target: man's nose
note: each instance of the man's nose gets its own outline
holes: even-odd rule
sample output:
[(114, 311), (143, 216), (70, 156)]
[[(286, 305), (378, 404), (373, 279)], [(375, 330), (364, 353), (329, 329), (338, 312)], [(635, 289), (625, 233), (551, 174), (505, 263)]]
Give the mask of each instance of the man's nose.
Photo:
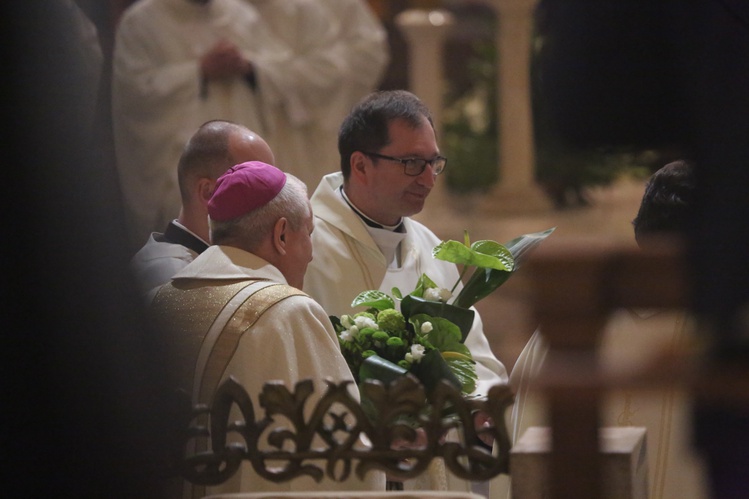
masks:
[(417, 182), (421, 185), (425, 187), (431, 188), (435, 185), (437, 176), (434, 172), (434, 168), (432, 164), (428, 163), (422, 172), (417, 178)]

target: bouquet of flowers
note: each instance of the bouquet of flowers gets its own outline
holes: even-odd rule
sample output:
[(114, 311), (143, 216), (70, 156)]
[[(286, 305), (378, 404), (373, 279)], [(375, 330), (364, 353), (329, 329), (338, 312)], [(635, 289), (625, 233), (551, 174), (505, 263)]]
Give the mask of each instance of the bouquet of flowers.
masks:
[[(484, 240), (471, 243), (466, 231), (463, 243), (453, 240), (443, 241), (432, 250), (433, 257), (463, 266), (460, 276), (451, 289), (441, 288), (425, 274), (420, 277), (413, 291), (404, 296), (398, 288), (393, 288), (390, 295), (378, 290), (370, 290), (360, 293), (351, 304), (352, 308), (364, 306), (366, 310), (339, 317), (331, 317), (339, 339), (340, 348), (357, 382), (372, 379), (389, 382), (408, 373), (417, 377), (428, 393), (442, 380), (446, 380), (466, 395), (472, 394), (476, 386), (477, 377), (472, 356), (464, 341), (473, 323), (475, 312), (471, 307), (503, 284), (532, 250), (553, 232), (553, 228), (545, 231), (523, 235), (503, 245), (494, 241)], [(475, 270), (457, 295), (453, 298), (453, 294), (471, 267)]]

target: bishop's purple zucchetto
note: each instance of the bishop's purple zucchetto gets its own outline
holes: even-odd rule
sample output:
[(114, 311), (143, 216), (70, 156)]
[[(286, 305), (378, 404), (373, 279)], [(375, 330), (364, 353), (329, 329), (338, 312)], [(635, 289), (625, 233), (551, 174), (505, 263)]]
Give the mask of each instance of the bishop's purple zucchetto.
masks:
[(221, 222), (236, 218), (265, 205), (276, 197), (286, 183), (287, 177), (282, 171), (275, 167), (262, 162), (252, 161), (235, 165), (217, 179), (215, 190), (208, 204), (208, 212), (211, 219)]

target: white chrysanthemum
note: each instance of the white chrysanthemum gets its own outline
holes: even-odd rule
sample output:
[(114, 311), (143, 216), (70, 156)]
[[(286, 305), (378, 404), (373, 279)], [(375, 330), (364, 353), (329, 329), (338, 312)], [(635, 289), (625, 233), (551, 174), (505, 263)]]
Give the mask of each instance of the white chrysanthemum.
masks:
[(432, 331), (433, 330), (433, 326), (431, 322), (427, 321), (421, 324), (420, 330), (422, 334), (426, 334)]
[(346, 342), (352, 342), (354, 338), (350, 331), (351, 330), (344, 330), (339, 334), (340, 339)]
[(430, 301), (439, 301), (445, 303), (452, 297), (451, 293), (448, 289), (444, 288), (428, 288), (424, 291), (423, 298)]
[(372, 319), (366, 316), (359, 316), (354, 319), (355, 323), (355, 327), (359, 329), (368, 328), (379, 329), (377, 323)]

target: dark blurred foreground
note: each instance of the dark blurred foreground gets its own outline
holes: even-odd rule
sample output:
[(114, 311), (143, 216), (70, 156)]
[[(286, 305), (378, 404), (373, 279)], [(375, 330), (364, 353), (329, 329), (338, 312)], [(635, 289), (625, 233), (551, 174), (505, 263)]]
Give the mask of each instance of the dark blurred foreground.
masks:
[(2, 296), (0, 303), (2, 414), (0, 421), (0, 482), (6, 497), (155, 497), (156, 472), (161, 463), (166, 399), (159, 386), (160, 354), (143, 321), (126, 268), (127, 256), (114, 166), (104, 146), (93, 139), (102, 133), (94, 109), (99, 97), (92, 80), (90, 49), (78, 38), (79, 26), (66, 1), (4, 2), (0, 10), (2, 41), (2, 111), (2, 226)]

